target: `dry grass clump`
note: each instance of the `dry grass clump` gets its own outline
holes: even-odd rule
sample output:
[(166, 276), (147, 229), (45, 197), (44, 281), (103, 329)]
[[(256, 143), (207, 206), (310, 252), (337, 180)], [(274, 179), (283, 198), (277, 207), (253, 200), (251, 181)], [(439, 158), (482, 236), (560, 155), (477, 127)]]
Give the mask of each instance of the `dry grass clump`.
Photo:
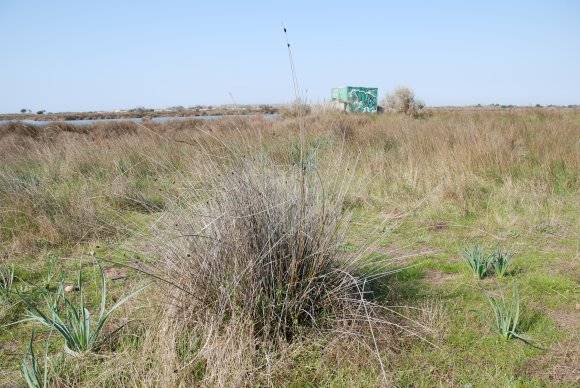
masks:
[(172, 284), (169, 288), (172, 301), (165, 314), (171, 326), (178, 323), (200, 338), (199, 358), (204, 361), (206, 378), (213, 384), (238, 385), (254, 382), (258, 375), (274, 373), (277, 353), (289, 346), (295, 346), (313, 335), (320, 336), (349, 334), (351, 340), (365, 332), (373, 339), (372, 326), (377, 324), (375, 307), (370, 301), (360, 256), (352, 255), (339, 259), (338, 249), (342, 241), (346, 219), (341, 210), (347, 179), (343, 177), (335, 184), (321, 183), (315, 173), (311, 175), (298, 167), (278, 167), (262, 158), (239, 157), (222, 168), (210, 161), (207, 166), (208, 189), (195, 191), (192, 198), (182, 202), (156, 233), (161, 239), (156, 266), (160, 276)]
[(158, 135), (152, 130), (139, 130), (128, 122), (111, 125), (98, 124), (87, 126), (76, 126), (55, 124), (29, 127), (25, 124), (11, 123), (0, 127), (0, 238), (0, 247), (15, 255), (34, 254), (43, 249), (53, 247), (66, 248), (79, 243), (113, 236), (124, 230), (125, 224), (122, 220), (128, 212), (154, 212), (163, 208), (163, 196), (170, 192), (172, 179), (165, 178), (161, 185), (158, 178), (163, 174), (168, 176), (183, 165), (180, 148), (168, 152), (163, 147)]
[(312, 108), (307, 104), (299, 100), (297, 100), (291, 104), (280, 108), (280, 114), (284, 117), (302, 117), (307, 115), (312, 112)]
[(357, 133), (365, 132), (367, 126), (372, 122), (368, 115), (357, 115), (353, 116), (345, 112), (340, 112), (334, 115), (336, 119), (331, 123), (330, 128), (334, 136), (335, 136), (339, 139), (343, 139), (349, 142), (354, 141)]
[(0, 139), (9, 136), (19, 137), (20, 136), (26, 136), (35, 138), (39, 136), (39, 131), (38, 126), (18, 121), (12, 121), (0, 125)]

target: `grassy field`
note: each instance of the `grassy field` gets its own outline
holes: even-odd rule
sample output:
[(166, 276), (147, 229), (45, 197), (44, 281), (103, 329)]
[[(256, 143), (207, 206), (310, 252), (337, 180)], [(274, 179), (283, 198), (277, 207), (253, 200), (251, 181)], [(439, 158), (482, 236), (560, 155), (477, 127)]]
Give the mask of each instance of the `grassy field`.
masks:
[[(450, 386), (576, 386), (580, 383), (579, 308), (580, 109), (511, 109), (507, 110), (436, 110), (416, 119), (394, 114), (368, 115), (329, 113), (275, 119), (225, 117), (219, 120), (137, 124), (115, 123), (76, 126), (59, 123), (41, 127), (12, 123), (0, 127), (0, 385), (19, 386), (26, 384), (21, 369), (33, 333), (39, 380), (55, 386)], [(22, 321), (37, 310), (47, 312), (52, 304), (60, 314), (68, 308), (62, 297), (57, 299), (59, 284), (76, 287), (79, 270), (84, 277), (82, 299), (93, 317), (98, 316), (102, 293), (98, 263), (105, 269), (107, 309), (143, 286), (150, 285), (116, 309), (104, 324), (98, 345), (72, 356), (63, 350), (63, 336), (38, 322)], [(492, 318), (488, 295), (511, 300), (514, 284), (519, 292), (520, 321), (514, 333), (528, 341), (499, 336), (474, 309)], [(503, 278), (495, 275), (491, 266), (481, 281), (473, 274), (462, 256), (477, 244), (490, 253), (497, 247), (514, 253)], [(81, 301), (79, 290), (63, 293), (74, 307)]]

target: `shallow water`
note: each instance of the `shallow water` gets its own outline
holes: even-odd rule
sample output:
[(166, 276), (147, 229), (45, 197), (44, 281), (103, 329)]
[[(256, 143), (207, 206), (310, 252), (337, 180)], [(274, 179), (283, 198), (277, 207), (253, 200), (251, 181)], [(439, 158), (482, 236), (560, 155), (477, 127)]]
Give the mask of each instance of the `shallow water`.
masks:
[(191, 119), (202, 120), (209, 120), (221, 118), (236, 117), (252, 117), (261, 116), (272, 120), (281, 116), (278, 114), (265, 114), (261, 115), (253, 114), (245, 114), (243, 115), (214, 115), (200, 116), (178, 117), (155, 117), (150, 119), (136, 118), (105, 119), (80, 120), (52, 121), (19, 120), (0, 120), (0, 124), (6, 123), (12, 121), (17, 121), (34, 125), (45, 125), (58, 122), (62, 122), (72, 124), (87, 124), (109, 122), (120, 122), (124, 121), (139, 122), (163, 122), (177, 120), (187, 120)]

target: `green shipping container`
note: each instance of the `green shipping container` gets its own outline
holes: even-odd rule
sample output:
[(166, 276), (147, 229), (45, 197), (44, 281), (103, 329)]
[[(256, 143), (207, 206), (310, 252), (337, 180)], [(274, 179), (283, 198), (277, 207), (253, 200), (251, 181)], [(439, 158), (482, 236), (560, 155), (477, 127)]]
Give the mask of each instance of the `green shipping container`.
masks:
[(337, 103), (344, 110), (352, 112), (377, 112), (378, 88), (359, 87), (351, 86), (344, 86), (346, 87), (332, 88), (331, 95), (332, 101)]

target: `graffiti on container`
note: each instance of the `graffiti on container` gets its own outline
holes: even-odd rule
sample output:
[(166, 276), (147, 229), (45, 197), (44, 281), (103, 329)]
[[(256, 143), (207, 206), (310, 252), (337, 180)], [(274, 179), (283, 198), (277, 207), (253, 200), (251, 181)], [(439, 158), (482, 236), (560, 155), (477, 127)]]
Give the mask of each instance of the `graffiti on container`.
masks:
[(352, 89), (349, 94), (350, 99), (351, 103), (351, 111), (356, 112), (377, 112), (377, 99), (375, 95), (372, 91), (363, 89)]

